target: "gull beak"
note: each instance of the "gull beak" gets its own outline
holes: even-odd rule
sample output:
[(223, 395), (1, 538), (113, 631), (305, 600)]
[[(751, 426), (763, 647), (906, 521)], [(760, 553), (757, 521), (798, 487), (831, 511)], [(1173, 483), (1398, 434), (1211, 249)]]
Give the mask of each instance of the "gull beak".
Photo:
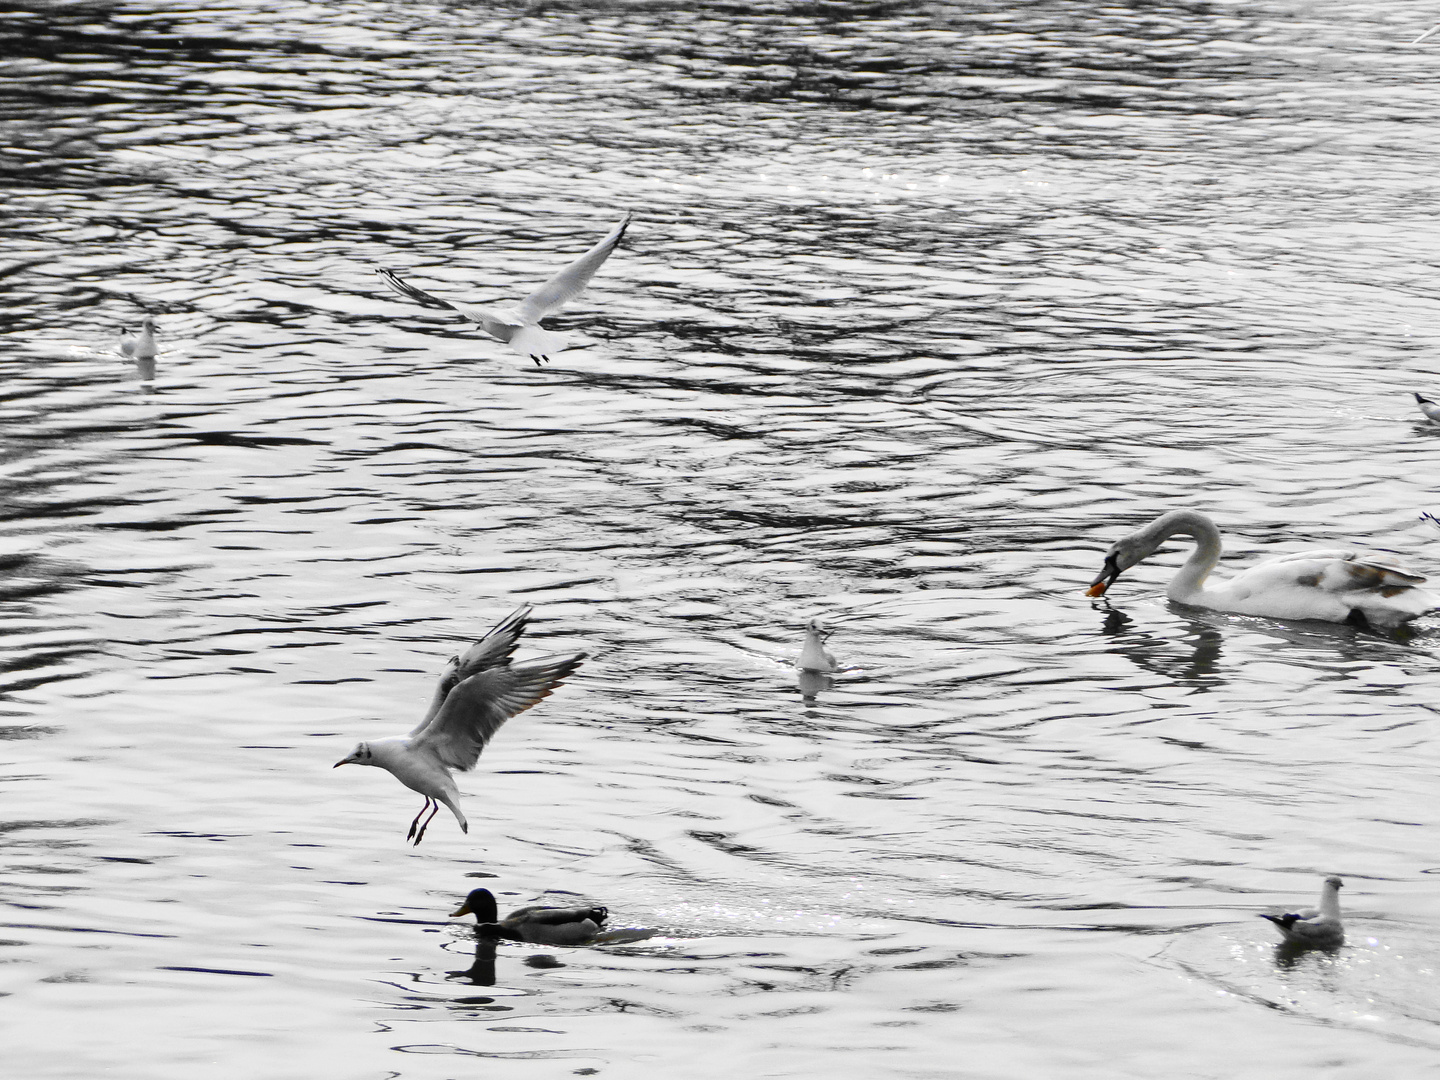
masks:
[(1104, 595), (1108, 588), (1119, 576), (1121, 571), (1113, 555), (1106, 557), (1102, 571), (1095, 579), (1087, 590), (1086, 595), (1090, 597), (1098, 597)]
[(343, 765), (348, 763), (352, 763), (352, 758), (348, 757), (335, 763), (335, 765), (331, 768), (337, 768)]
[(450, 915), (451, 918), (459, 917), (473, 913), (467, 901), (456, 911)]

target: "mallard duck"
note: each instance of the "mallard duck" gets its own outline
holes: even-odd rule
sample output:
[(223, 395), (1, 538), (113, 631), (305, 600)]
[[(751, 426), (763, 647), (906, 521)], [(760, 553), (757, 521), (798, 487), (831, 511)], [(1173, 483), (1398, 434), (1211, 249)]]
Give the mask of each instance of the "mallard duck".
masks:
[(569, 344), (563, 336), (540, 328), (540, 320), (555, 313), (565, 304), (577, 298), (623, 237), (630, 221), (628, 213), (603, 239), (511, 309), (486, 308), (443, 299), (410, 285), (389, 270), (377, 269), (377, 273), (398, 293), (425, 306), (453, 309), (476, 324), (484, 332), (509, 346), (521, 355), (528, 355), (537, 366)]
[(580, 945), (589, 942), (602, 928), (608, 917), (608, 910), (602, 906), (580, 908), (524, 907), (511, 912), (504, 920), (499, 920), (495, 897), (488, 889), (478, 888), (471, 891), (459, 909), (452, 914), (452, 918), (473, 914), (477, 922), (477, 933), (481, 936), (533, 943), (564, 945)]
[(1431, 421), (1440, 423), (1440, 403), (1415, 392), (1414, 396), (1421, 411)]
[(121, 353), (131, 359), (138, 361), (153, 360), (158, 353), (154, 335), (155, 325), (153, 318), (147, 317), (142, 320), (141, 329), (138, 335), (123, 333), (119, 345)]
[(1417, 587), (1427, 579), (1395, 563), (1387, 556), (1347, 550), (1323, 550), (1292, 553), (1268, 559), (1226, 581), (1207, 585), (1205, 580), (1219, 560), (1222, 548), (1219, 530), (1208, 516), (1190, 509), (1166, 513), (1142, 529), (1110, 546), (1103, 568), (1086, 593), (1091, 597), (1103, 595), (1121, 573), (1154, 553), (1167, 538), (1178, 534), (1193, 537), (1197, 547), (1169, 584), (1166, 595), (1172, 600), (1220, 611), (1285, 619), (1316, 619), (1337, 622), (1362, 621), (1376, 627), (1391, 628), (1440, 608), (1440, 598)]
[(465, 652), (449, 661), (423, 721), (408, 734), (359, 743), (349, 755), (334, 765), (359, 764), (385, 768), (408, 787), (426, 797), (422, 808), (411, 824), (406, 838), (419, 845), (441, 802), (452, 811), (464, 833), (469, 824), (457, 804), (459, 794), (450, 771), (473, 769), (483, 748), (505, 721), (546, 698), (580, 663), (587, 654), (553, 655), (514, 665), (509, 660), (531, 612), (526, 606), (510, 615)]
[(796, 665), (801, 671), (822, 672), (835, 671), (838, 666), (834, 658), (824, 647), (824, 643), (830, 634), (818, 618), (813, 618), (808, 621), (802, 651)]
[(1339, 890), (1344, 886), (1341, 878), (1332, 876), (1325, 879), (1322, 889), (1319, 908), (1280, 915), (1261, 914), (1260, 917), (1272, 922), (1280, 930), (1285, 944), (1313, 948), (1336, 948), (1344, 944), (1345, 940), (1339, 905)]

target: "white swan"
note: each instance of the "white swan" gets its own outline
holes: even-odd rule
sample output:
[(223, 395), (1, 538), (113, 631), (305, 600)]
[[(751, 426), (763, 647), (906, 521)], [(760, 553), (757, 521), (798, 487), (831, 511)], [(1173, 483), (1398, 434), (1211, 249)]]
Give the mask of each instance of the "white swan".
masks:
[(557, 273), (513, 308), (507, 310), (475, 306), (434, 296), (407, 283), (389, 270), (377, 269), (377, 273), (398, 293), (425, 306), (453, 309), (476, 324), (484, 332), (505, 343), (522, 355), (527, 355), (538, 365), (569, 344), (563, 336), (540, 328), (539, 322), (579, 296), (625, 234), (631, 217), (628, 213), (605, 237), (584, 254)]
[(512, 666), (510, 657), (527, 622), (530, 608), (522, 607), (505, 619), (460, 656), (450, 659), (423, 721), (408, 734), (361, 743), (334, 767), (352, 763), (383, 768), (426, 799), (406, 835), (418, 846), (441, 803), (449, 807), (465, 833), (469, 824), (458, 806), (459, 793), (450, 771), (473, 769), (482, 750), (504, 722), (548, 696), (583, 660), (587, 654), (552, 655)]
[(1094, 580), (1086, 595), (1099, 596), (1126, 570), (1154, 553), (1167, 538), (1180, 533), (1195, 538), (1196, 548), (1166, 589), (1171, 600), (1221, 611), (1286, 619), (1316, 619), (1337, 622), (1362, 621), (1380, 628), (1391, 628), (1440, 608), (1440, 598), (1416, 587), (1426, 580), (1383, 556), (1348, 550), (1320, 550), (1288, 554), (1268, 559), (1224, 582), (1208, 585), (1205, 580), (1219, 560), (1222, 548), (1219, 531), (1210, 517), (1193, 510), (1177, 510), (1161, 516), (1146, 527), (1112, 545), (1106, 555), (1102, 572)]
[(142, 361), (153, 360), (158, 353), (154, 335), (155, 325), (153, 318), (147, 317), (142, 320), (140, 333), (136, 335), (126, 333), (122, 335), (119, 344), (120, 351), (125, 356), (138, 362)]
[(1343, 885), (1341, 878), (1332, 876), (1326, 879), (1322, 888), (1319, 908), (1278, 915), (1263, 914), (1259, 916), (1273, 923), (1281, 932), (1285, 944), (1310, 948), (1339, 948), (1345, 941), (1339, 903), (1339, 891)]
[(797, 665), (800, 670), (812, 672), (833, 672), (839, 667), (834, 658), (825, 648), (823, 643), (829, 635), (818, 618), (813, 618), (808, 621), (804, 643)]
[(1420, 409), (1429, 420), (1440, 423), (1440, 403), (1415, 392), (1414, 396)]

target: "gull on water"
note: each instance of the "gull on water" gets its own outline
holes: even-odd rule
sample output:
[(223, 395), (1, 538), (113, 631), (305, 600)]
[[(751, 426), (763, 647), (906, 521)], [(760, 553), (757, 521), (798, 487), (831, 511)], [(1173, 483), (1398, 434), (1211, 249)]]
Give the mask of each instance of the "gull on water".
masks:
[(1278, 915), (1262, 914), (1258, 916), (1273, 923), (1280, 930), (1285, 944), (1310, 948), (1337, 948), (1346, 942), (1339, 907), (1339, 890), (1344, 886), (1341, 878), (1332, 876), (1325, 879), (1322, 889), (1319, 908)]
[(155, 323), (153, 318), (147, 317), (142, 320), (140, 333), (136, 334), (123, 332), (119, 344), (120, 352), (128, 358), (138, 361), (153, 360), (158, 352), (154, 335)]
[(484, 938), (564, 945), (579, 945), (589, 942), (600, 931), (608, 917), (608, 909), (603, 906), (568, 908), (529, 906), (515, 910), (504, 919), (499, 920), (495, 897), (488, 889), (478, 888), (471, 891), (452, 918), (473, 914), (477, 922), (477, 935)]
[(1429, 420), (1440, 423), (1440, 403), (1415, 392), (1414, 396), (1420, 409)]
[(451, 810), (464, 832), (468, 832), (468, 822), (458, 806), (459, 793), (450, 771), (473, 769), (482, 750), (504, 722), (547, 697), (585, 659), (586, 653), (548, 656), (513, 665), (510, 657), (528, 620), (531, 608), (522, 606), (462, 654), (449, 660), (424, 719), (408, 734), (361, 743), (334, 767), (346, 764), (368, 765), (388, 769), (400, 782), (426, 797), (406, 836), (419, 845), (441, 802)]
[(630, 222), (628, 213), (603, 239), (511, 309), (484, 307), (444, 299), (410, 285), (388, 269), (377, 269), (377, 273), (398, 293), (425, 306), (453, 309), (477, 325), (481, 330), (512, 348), (521, 355), (528, 355), (538, 366), (551, 355), (567, 347), (567, 338), (539, 326), (540, 320), (555, 313), (564, 305), (580, 296), (593, 276), (623, 237)]
[(1440, 608), (1440, 598), (1417, 587), (1427, 580), (1391, 560), (1389, 556), (1348, 550), (1317, 550), (1297, 552), (1267, 559), (1225, 581), (1207, 585), (1205, 580), (1218, 562), (1222, 548), (1219, 530), (1208, 516), (1193, 510), (1177, 510), (1163, 515), (1144, 528), (1110, 546), (1102, 570), (1086, 592), (1090, 597), (1102, 596), (1120, 575), (1155, 552), (1170, 537), (1178, 534), (1195, 538), (1196, 548), (1168, 585), (1167, 595), (1171, 600), (1219, 611), (1284, 619), (1311, 619), (1338, 622), (1361, 622), (1388, 630)]
[(826, 629), (818, 618), (808, 620), (803, 648), (796, 665), (801, 671), (824, 672), (833, 672), (839, 667), (832, 654), (824, 648), (824, 643), (833, 632)]

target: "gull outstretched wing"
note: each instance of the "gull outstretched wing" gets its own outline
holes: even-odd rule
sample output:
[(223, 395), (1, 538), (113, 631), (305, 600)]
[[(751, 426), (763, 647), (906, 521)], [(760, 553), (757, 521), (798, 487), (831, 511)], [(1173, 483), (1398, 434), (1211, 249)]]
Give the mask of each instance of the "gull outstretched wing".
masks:
[(509, 332), (500, 332), (500, 327), (511, 327), (510, 323), (502, 317), (483, 308), (456, 301), (447, 300), (424, 291), (406, 282), (391, 271), (378, 267), (376, 272), (395, 292), (425, 307), (446, 309), (455, 311), (501, 340), (508, 340)]
[(585, 653), (544, 657), (524, 663), (490, 668), (459, 682), (449, 694), (431, 722), (411, 740), (411, 749), (431, 755), (444, 766), (464, 771), (473, 768), (484, 747), (506, 720), (529, 708), (550, 694), (586, 657)]
[(624, 235), (631, 218), (628, 213), (605, 237), (584, 254), (556, 274), (543, 285), (528, 296), (514, 309), (521, 323), (534, 323), (580, 295), (596, 272), (609, 256)]
[(508, 664), (520, 636), (526, 628), (532, 609), (530, 605), (525, 605), (510, 614), (473, 644), (462, 654), (452, 657), (441, 677), (423, 720), (410, 733), (411, 738), (420, 735), (439, 710), (449, 693), (460, 681), (489, 668)]

